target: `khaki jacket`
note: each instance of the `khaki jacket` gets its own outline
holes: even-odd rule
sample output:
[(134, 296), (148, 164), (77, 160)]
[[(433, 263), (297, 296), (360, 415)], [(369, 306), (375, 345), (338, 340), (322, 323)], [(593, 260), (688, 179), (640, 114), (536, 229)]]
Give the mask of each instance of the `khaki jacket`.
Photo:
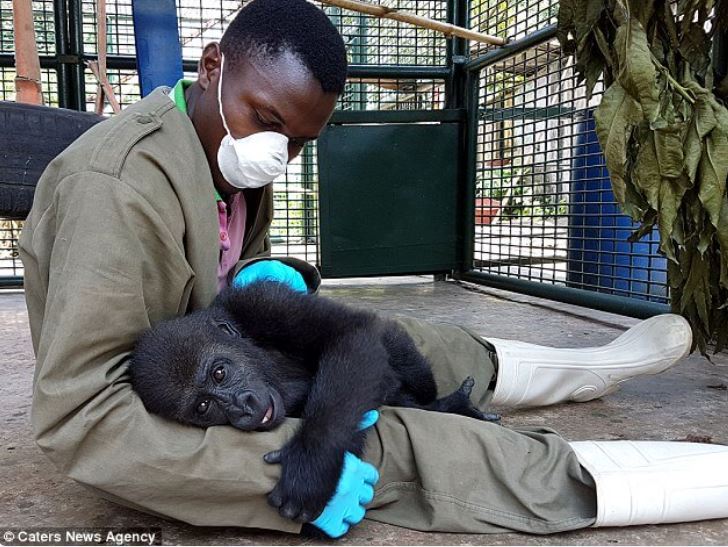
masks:
[[(204, 152), (190, 119), (181, 113), (161, 88), (114, 118), (93, 127), (50, 164), (38, 184), (34, 204), (20, 239), (20, 254), (25, 267), (26, 298), (37, 365), (34, 380), (32, 423), (38, 444), (62, 472), (117, 502), (200, 525), (232, 525), (299, 531), (300, 525), (279, 517), (266, 503), (265, 495), (273, 488), (279, 467), (263, 463), (264, 453), (282, 446), (296, 426), (297, 420), (289, 420), (275, 432), (250, 434), (227, 427), (201, 429), (175, 424), (148, 414), (129, 384), (125, 366), (138, 334), (152, 324), (210, 304), (217, 292), (218, 224), (213, 184)], [(271, 253), (267, 232), (273, 217), (272, 190), (269, 186), (255, 195), (241, 261), (231, 273), (236, 273), (245, 263)], [(302, 270), (311, 289), (317, 289), (319, 279), (314, 269), (301, 261), (287, 260)]]

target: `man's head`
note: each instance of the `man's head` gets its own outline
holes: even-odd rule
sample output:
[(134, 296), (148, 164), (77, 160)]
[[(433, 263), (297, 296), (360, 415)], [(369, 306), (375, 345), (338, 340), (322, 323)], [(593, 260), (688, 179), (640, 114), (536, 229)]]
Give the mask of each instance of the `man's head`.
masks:
[(236, 191), (221, 176), (217, 163), (217, 152), (225, 132), (219, 110), (217, 95), (223, 55), (225, 60), (222, 84), (222, 107), (232, 138), (239, 139), (264, 131), (278, 132), (289, 138), (288, 155), (290, 160), (299, 154), (305, 143), (316, 138), (327, 122), (344, 87), (346, 76), (346, 54), (343, 41), (333, 25), (322, 11), (305, 0), (255, 0), (242, 9), (228, 27), (220, 43), (208, 44), (199, 62), (198, 81), (187, 92), (188, 111), (206, 152), (216, 186), (225, 193)]

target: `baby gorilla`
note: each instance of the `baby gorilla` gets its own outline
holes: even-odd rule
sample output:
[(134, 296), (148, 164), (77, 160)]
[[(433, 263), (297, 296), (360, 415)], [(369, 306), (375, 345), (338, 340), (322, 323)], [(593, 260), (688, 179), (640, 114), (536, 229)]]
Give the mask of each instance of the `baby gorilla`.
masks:
[(394, 321), (317, 296), (295, 292), (282, 283), (260, 282), (238, 289), (228, 289), (220, 293), (210, 308), (157, 324), (139, 338), (130, 365), (132, 384), (149, 411), (186, 424), (204, 427), (227, 424), (246, 431), (263, 431), (275, 428), (288, 416), (303, 418), (299, 430), (281, 450), (266, 456), (266, 462), (283, 464), (281, 477), (268, 500), (285, 517), (308, 523), (317, 517), (335, 492), (346, 450), (361, 457), (366, 433), (357, 430), (363, 413), (384, 405), (409, 407), (460, 414), (478, 419), (491, 419), (472, 404), (469, 397), (475, 381), (468, 376), (457, 391), (438, 400), (436, 385), (428, 362), (418, 351), (409, 335)]

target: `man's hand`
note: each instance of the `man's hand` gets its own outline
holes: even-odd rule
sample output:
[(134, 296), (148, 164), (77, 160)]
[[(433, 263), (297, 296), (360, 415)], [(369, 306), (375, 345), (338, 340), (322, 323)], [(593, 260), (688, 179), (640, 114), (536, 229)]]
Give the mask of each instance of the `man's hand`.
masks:
[(233, 280), (232, 285), (235, 288), (240, 288), (256, 281), (275, 281), (283, 283), (293, 289), (304, 293), (308, 292), (308, 288), (301, 274), (293, 268), (277, 260), (260, 260), (240, 270)]
[[(365, 516), (365, 505), (371, 502), (374, 496), (374, 486), (380, 478), (375, 466), (363, 461), (350, 452), (346, 452), (341, 476), (334, 495), (328, 503), (322, 513), (311, 523), (332, 538), (338, 538), (347, 533), (350, 527), (359, 523)], [(372, 410), (365, 413), (358, 428), (363, 430), (374, 425), (378, 419), (379, 415), (378, 411)]]

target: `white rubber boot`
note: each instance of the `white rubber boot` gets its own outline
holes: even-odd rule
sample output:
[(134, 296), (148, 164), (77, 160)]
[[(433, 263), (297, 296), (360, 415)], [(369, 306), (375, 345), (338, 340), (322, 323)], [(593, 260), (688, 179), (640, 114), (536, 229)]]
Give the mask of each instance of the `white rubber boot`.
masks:
[(728, 518), (728, 446), (681, 442), (621, 441), (587, 441), (570, 443), (581, 465), (588, 470), (596, 482), (597, 502), (597, 518), (594, 527), (669, 523), (724, 518)]
[(516, 341), (491, 338), (485, 338), (494, 345), (498, 360), (498, 370), (491, 404), (496, 406), (521, 407), (542, 406), (568, 401), (584, 402), (615, 391), (621, 383), (635, 376), (657, 374), (667, 369), (689, 353), (692, 341), (692, 333), (688, 323), (681, 315), (665, 314), (642, 321), (605, 346), (579, 349), (568, 349), (547, 347)]

